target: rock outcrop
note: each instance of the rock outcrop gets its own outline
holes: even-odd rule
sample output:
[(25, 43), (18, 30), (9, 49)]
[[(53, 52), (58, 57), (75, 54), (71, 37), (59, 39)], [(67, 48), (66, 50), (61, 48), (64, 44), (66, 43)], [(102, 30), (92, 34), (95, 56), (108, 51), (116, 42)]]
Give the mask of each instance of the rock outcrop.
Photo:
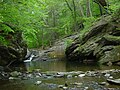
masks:
[(98, 62), (102, 64), (108, 63), (112, 62), (110, 63), (115, 63), (120, 61), (120, 9), (117, 13), (111, 16), (101, 17), (100, 20), (95, 23), (91, 28), (83, 37), (81, 40), (77, 40), (77, 41), (75, 40), (68, 48), (67, 46), (66, 52), (66, 56), (68, 59), (69, 60), (79, 60), (81, 61), (93, 59)]
[[(9, 32), (5, 33), (5, 31), (2, 27), (1, 29), (3, 30), (0, 30), (1, 31), (0, 34), (3, 38), (4, 36), (5, 41), (6, 39), (7, 44), (0, 43), (0, 64), (1, 66), (5, 66), (9, 65), (14, 62), (22, 62), (25, 57), (25, 56), (27, 52), (27, 46), (25, 42), (23, 40), (22, 35), (22, 31), (16, 30), (13, 32)], [(10, 25), (5, 25), (10, 28), (12, 28), (8, 26)], [(0, 42), (5, 42), (3, 41), (2, 41)]]

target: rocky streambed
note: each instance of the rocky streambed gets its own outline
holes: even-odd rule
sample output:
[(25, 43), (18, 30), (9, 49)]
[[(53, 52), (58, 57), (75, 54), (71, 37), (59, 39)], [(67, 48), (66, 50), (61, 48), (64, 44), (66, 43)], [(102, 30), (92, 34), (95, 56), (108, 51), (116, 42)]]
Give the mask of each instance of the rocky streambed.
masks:
[[(119, 90), (120, 88), (119, 83), (120, 85), (120, 70), (118, 69), (109, 69), (101, 70), (103, 69), (98, 69), (94, 67), (90, 69), (84, 69), (83, 67), (83, 70), (78, 69), (78, 70), (74, 68), (72, 72), (72, 70), (68, 70), (63, 68), (62, 70), (52, 69), (54, 68), (47, 70), (43, 71), (42, 69), (36, 69), (39, 67), (33, 67), (35, 68), (28, 71), (13, 71), (9, 72), (1, 71), (0, 74), (0, 88), (3, 90), (39, 90)], [(53, 65), (53, 63), (56, 64), (54, 61), (50, 67), (58, 68), (56, 67), (60, 68), (64, 66), (65, 65), (61, 65), (61, 67), (57, 67), (59, 66), (57, 63), (57, 66)], [(45, 64), (42, 65), (46, 66)], [(48, 62), (46, 61), (45, 61), (43, 62)], [(86, 67), (85, 64), (84, 67)], [(49, 65), (48, 63), (47, 65)], [(107, 68), (109, 68), (108, 66)], [(94, 70), (91, 70), (92, 69)]]

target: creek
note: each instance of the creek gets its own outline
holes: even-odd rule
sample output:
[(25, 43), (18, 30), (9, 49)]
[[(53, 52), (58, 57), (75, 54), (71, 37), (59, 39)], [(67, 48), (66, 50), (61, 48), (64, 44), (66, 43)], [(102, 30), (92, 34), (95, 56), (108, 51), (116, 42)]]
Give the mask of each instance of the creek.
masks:
[[(80, 64), (80, 62), (76, 61), (77, 62), (72, 62), (64, 60), (52, 60), (48, 61), (34, 61), (27, 63), (19, 65), (21, 66), (16, 66), (12, 67), (13, 72), (14, 71), (25, 72), (32, 72), (36, 70), (39, 70), (42, 75), (43, 76), (37, 77), (33, 76), (32, 78), (26, 79), (22, 79), (18, 78), (16, 79), (0, 80), (0, 90), (96, 90), (108, 90), (108, 88), (113, 88), (109, 90), (119, 90), (120, 88), (120, 86), (116, 85), (112, 85), (108, 84), (107, 86), (106, 77), (103, 75), (105, 74), (101, 75), (100, 74), (96, 76), (84, 76), (84, 73), (89, 72), (95, 71), (99, 71), (103, 72), (106, 71), (105, 73), (107, 73), (107, 71), (106, 70), (112, 71), (119, 70), (120, 68), (119, 66), (111, 66), (113, 67), (105, 66), (100, 66), (94, 63), (89, 64), (85, 63), (84, 64)], [(120, 72), (116, 72), (118, 73), (111, 73), (111, 77), (112, 76), (115, 78), (119, 78)], [(59, 72), (61, 76), (63, 72), (64, 73), (68, 73), (66, 75), (59, 77), (58, 74)], [(99, 84), (103, 82), (106, 82), (106, 85), (103, 86)], [(83, 76), (83, 77), (79, 75), (82, 75), (78, 72), (81, 72), (82, 70)], [(64, 89), (66, 84), (67, 84), (68, 89)], [(37, 85), (36, 84), (39, 80), (41, 83)], [(60, 88), (60, 84), (61, 86), (62, 88)], [(43, 75), (44, 72), (44, 77)], [(56, 74), (56, 78), (55, 76)]]
[[(107, 81), (107, 79), (119, 79), (120, 77), (120, 67), (118, 66), (114, 66), (98, 65), (97, 63), (93, 62), (88, 62), (81, 63), (78, 61), (68, 61), (64, 58), (65, 56), (65, 54), (64, 54), (66, 46), (65, 45), (65, 41), (64, 42), (63, 40), (59, 42), (59, 41), (52, 47), (47, 50), (43, 51), (35, 50), (33, 51), (35, 55), (40, 56), (36, 59), (34, 59), (30, 62), (26, 62), (21, 64), (17, 64), (13, 65), (6, 70), (6, 72), (2, 71), (0, 73), (1, 76), (4, 76), (4, 78), (1, 78), (0, 81), (0, 90), (120, 90), (120, 86), (115, 84), (109, 84)], [(79, 36), (77, 35), (73, 36), (68, 37), (74, 39)]]

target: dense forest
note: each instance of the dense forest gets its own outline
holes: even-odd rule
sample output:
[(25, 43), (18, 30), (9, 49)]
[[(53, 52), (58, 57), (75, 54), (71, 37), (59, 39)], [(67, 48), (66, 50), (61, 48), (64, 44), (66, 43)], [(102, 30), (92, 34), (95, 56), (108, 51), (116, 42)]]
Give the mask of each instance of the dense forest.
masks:
[(8, 45), (10, 40), (11, 40), (13, 34), (18, 31), (21, 32), (22, 32), (22, 36), (24, 40), (27, 44), (29, 48), (38, 48), (42, 47), (43, 48), (47, 46), (51, 46), (57, 39), (62, 38), (68, 35), (78, 32), (81, 34), (87, 31), (88, 29), (91, 25), (93, 21), (97, 20), (100, 16), (105, 15), (109, 15), (114, 13), (119, 7), (119, 0), (58, 0), (19, 0), (1, 0), (0, 3), (0, 29), (0, 44), (3, 45)]
[(0, 0), (0, 90), (120, 90), (120, 0)]

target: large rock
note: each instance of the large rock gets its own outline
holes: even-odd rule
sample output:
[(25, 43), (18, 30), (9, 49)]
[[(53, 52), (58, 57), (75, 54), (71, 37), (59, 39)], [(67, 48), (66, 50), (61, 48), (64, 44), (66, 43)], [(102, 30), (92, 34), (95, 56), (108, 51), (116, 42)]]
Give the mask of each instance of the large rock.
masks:
[(27, 46), (25, 42), (23, 40), (22, 36), (22, 32), (20, 31), (13, 31), (15, 32), (11, 32), (5, 35), (4, 35), (5, 33), (4, 32), (0, 33), (0, 35), (6, 36), (5, 37), (7, 36), (8, 37), (4, 39), (8, 39), (6, 41), (10, 43), (6, 45), (5, 45), (1, 43), (0, 44), (0, 64), (1, 66), (5, 66), (9, 65), (14, 62), (22, 62), (25, 57), (25, 56), (27, 52)]
[(93, 25), (89, 31), (82, 37), (82, 40), (78, 40), (73, 42), (68, 48), (67, 46), (66, 52), (66, 56), (68, 59), (69, 60), (79, 60), (81, 61), (93, 59), (102, 64), (110, 62), (119, 62), (120, 60), (120, 17), (119, 15), (120, 13), (118, 12), (112, 16), (109, 16), (103, 17)]

